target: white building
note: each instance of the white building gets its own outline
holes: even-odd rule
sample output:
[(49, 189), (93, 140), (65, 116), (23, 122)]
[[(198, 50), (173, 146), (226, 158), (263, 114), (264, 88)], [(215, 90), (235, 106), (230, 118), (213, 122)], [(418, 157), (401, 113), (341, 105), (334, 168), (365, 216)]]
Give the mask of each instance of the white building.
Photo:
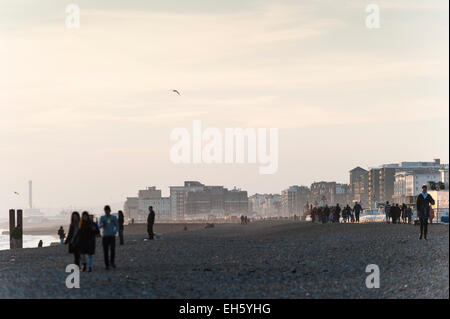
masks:
[(138, 200), (138, 209), (141, 215), (144, 215), (144, 217), (147, 217), (149, 212), (149, 207), (152, 206), (155, 213), (155, 219), (165, 220), (169, 220), (171, 218), (170, 209), (170, 197), (159, 197), (161, 198), (143, 199)]
[(170, 186), (170, 213), (172, 219), (185, 219), (186, 206), (187, 192), (192, 191), (203, 191), (205, 186), (205, 185), (199, 182), (195, 181), (185, 181), (183, 186)]
[(426, 184), (431, 181), (435, 182), (440, 181), (441, 175), (438, 170), (420, 169), (422, 170), (416, 169), (417, 170), (405, 171), (400, 171), (395, 173), (394, 190), (394, 194), (393, 198), (395, 203), (399, 203), (400, 204), (405, 202), (407, 196), (414, 196), (420, 193), (422, 185)]
[(152, 206), (155, 213), (155, 219), (160, 220), (167, 220), (171, 218), (170, 209), (170, 199), (167, 197), (161, 197), (161, 190), (156, 189), (156, 187), (152, 186), (154, 187), (149, 187), (144, 190), (139, 190), (138, 197), (128, 197), (124, 205), (124, 214), (128, 221), (134, 220), (136, 222), (145, 222), (147, 219), (149, 211), (149, 206)]

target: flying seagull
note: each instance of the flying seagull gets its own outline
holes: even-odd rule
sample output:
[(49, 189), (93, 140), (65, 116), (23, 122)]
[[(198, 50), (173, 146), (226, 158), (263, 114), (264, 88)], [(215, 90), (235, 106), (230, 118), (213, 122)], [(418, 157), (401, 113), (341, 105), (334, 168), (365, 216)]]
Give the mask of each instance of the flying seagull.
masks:
[(18, 192), (14, 191), (15, 196), (16, 195), (20, 195)]
[(180, 96), (181, 95), (179, 91), (175, 89), (171, 91), (179, 95)]

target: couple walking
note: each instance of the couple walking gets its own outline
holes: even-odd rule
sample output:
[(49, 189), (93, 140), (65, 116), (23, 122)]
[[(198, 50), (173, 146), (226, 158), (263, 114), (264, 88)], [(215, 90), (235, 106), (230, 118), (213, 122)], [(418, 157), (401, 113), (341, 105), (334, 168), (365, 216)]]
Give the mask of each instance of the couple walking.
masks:
[[(115, 236), (119, 230), (119, 235), (123, 234), (123, 223), (120, 223), (120, 213), (119, 219), (115, 216), (111, 215), (111, 208), (107, 204), (104, 208), (105, 215), (101, 216), (98, 226), (94, 221), (92, 216), (87, 211), (83, 212), (81, 218), (78, 212), (73, 212), (71, 216), (71, 222), (68, 235), (64, 243), (69, 244), (69, 253), (74, 254), (74, 263), (80, 266), (80, 260), (82, 265), (81, 270), (91, 272), (93, 267), (92, 258), (95, 253), (96, 237), (100, 237), (100, 229), (103, 229), (102, 240), (103, 251), (104, 255), (105, 269), (108, 270), (110, 266), (115, 268)], [(123, 243), (123, 235), (119, 237), (122, 245)]]

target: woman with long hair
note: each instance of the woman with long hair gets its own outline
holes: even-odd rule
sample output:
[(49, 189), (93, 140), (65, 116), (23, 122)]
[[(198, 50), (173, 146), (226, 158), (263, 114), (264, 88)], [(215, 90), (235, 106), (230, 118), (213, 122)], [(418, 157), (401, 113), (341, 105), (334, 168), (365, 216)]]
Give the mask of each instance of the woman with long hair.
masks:
[[(81, 260), (82, 266), (81, 271), (86, 271), (91, 272), (93, 267), (92, 259), (95, 252), (96, 228), (91, 219), (88, 212), (84, 211), (82, 215), (79, 227), (79, 248), (81, 256)], [(86, 260), (86, 255), (88, 256), (88, 260)]]
[(69, 232), (66, 238), (65, 244), (69, 244), (69, 253), (73, 254), (74, 256), (74, 263), (79, 266), (80, 266), (80, 254), (78, 242), (79, 240), (79, 232), (80, 216), (78, 212), (74, 211), (71, 215), (71, 221), (69, 229)]

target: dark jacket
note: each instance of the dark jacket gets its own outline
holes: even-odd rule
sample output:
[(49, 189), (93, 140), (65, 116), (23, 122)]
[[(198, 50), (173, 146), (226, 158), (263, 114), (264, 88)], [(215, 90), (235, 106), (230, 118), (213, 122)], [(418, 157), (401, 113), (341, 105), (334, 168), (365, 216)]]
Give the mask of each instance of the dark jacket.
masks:
[(147, 223), (148, 224), (154, 224), (155, 220), (155, 212), (153, 211), (151, 211), (148, 216)]
[(64, 239), (65, 235), (63, 228), (61, 228), (58, 230), (58, 234), (60, 239)]
[(119, 230), (123, 230), (124, 228), (124, 216), (119, 214), (118, 218)]
[(96, 229), (94, 225), (91, 221), (87, 221), (85, 222), (83, 221), (82, 225), (79, 232), (79, 242), (78, 240), (80, 254), (83, 254), (94, 255), (95, 253)]
[(417, 213), (418, 217), (429, 217), (431, 205), (434, 205), (435, 203), (434, 199), (427, 192), (427, 195), (425, 199), (422, 194), (418, 194), (416, 205), (417, 203)]
[(66, 239), (65, 243), (69, 245), (68, 250), (69, 248), (69, 253), (74, 253), (79, 251), (78, 241), (79, 237), (79, 231), (75, 229), (75, 227), (72, 223), (69, 228), (69, 232), (66, 238)]
[(358, 202), (354, 207), (353, 210), (355, 213), (356, 214), (360, 214), (360, 213), (362, 209), (362, 208)]

